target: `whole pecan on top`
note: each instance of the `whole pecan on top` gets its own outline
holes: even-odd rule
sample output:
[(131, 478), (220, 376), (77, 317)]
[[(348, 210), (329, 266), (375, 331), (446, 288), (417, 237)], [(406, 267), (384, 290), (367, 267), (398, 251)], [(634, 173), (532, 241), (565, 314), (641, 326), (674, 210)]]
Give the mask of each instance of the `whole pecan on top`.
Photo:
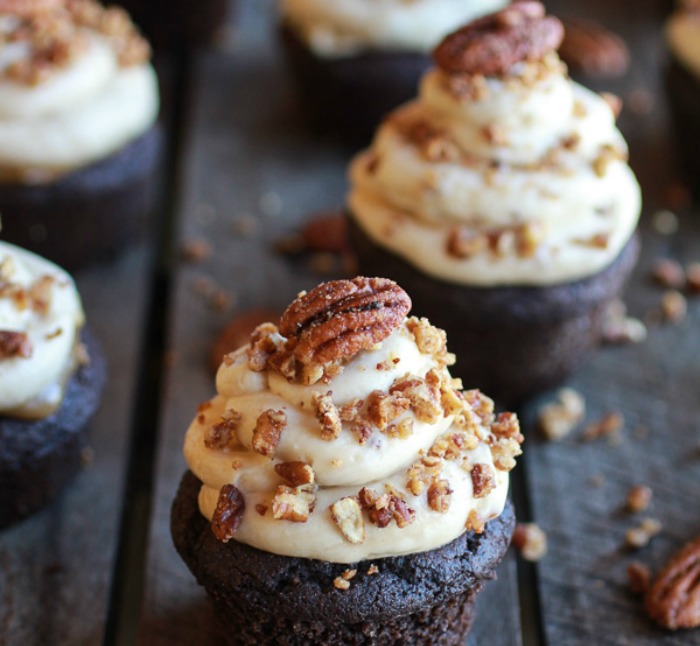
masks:
[(700, 536), (677, 551), (660, 572), (647, 593), (645, 600), (646, 609), (651, 618), (663, 627), (674, 630), (684, 628), (692, 628), (700, 626)]
[(384, 339), (400, 326), (411, 307), (410, 297), (394, 282), (383, 278), (357, 277), (351, 280), (338, 280), (325, 283), (296, 299), (283, 314), (279, 326), (280, 333), (290, 339), (295, 359), (304, 364), (325, 364), (351, 357), (362, 350), (370, 348)]
[(511, 4), (502, 10), (474, 21), (449, 35), (438, 45), (433, 54), (436, 63), (440, 69), (451, 74), (463, 73), (490, 76), (504, 74), (515, 64), (522, 61), (540, 59), (546, 54), (558, 48), (564, 36), (563, 24), (555, 17), (545, 15), (544, 6), (539, 2), (526, 0)]

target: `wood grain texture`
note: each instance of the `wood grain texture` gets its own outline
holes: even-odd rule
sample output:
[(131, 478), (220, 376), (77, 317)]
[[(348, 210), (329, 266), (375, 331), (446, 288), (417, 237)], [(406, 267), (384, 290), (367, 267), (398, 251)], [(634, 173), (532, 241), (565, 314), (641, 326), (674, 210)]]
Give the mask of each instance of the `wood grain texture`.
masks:
[(122, 504), (121, 500), (134, 382), (139, 360), (144, 297), (142, 278), (147, 266), (147, 253), (143, 247), (129, 253), (120, 260), (81, 272), (76, 278), (90, 327), (104, 348), (110, 375), (101, 406), (91, 424), (89, 440), (94, 456), (55, 504), (0, 534), (0, 644), (4, 646), (25, 645), (90, 645), (102, 643)]
[[(311, 213), (344, 204), (346, 164), (350, 154), (331, 142), (310, 138), (300, 127), (293, 96), (274, 44), (274, 14), (271, 1), (242, 3), (234, 50), (202, 55), (195, 74), (198, 81), (191, 113), (191, 137), (186, 151), (181, 214), (182, 243), (203, 238), (212, 245), (212, 257), (198, 264), (183, 263), (177, 274), (176, 303), (171, 316), (173, 365), (169, 371), (162, 424), (145, 602), (139, 643), (180, 645), (220, 643), (220, 635), (204, 593), (174, 551), (169, 530), (170, 505), (185, 467), (181, 452), (185, 431), (199, 402), (213, 396), (213, 376), (206, 367), (209, 350), (217, 332), (237, 312), (260, 306), (280, 311), (301, 291), (340, 274), (341, 266), (331, 264), (329, 273), (312, 272), (308, 258), (289, 261), (270, 250), (276, 240), (294, 230)], [(487, 644), (496, 629), (500, 643), (519, 644), (519, 623), (514, 562), (510, 557), (501, 567), (498, 580), (489, 584), (480, 601), (480, 611), (470, 644)], [(230, 311), (218, 312), (204, 293), (221, 288), (232, 294), (235, 303)], [(241, 225), (253, 227), (248, 235), (240, 236)]]

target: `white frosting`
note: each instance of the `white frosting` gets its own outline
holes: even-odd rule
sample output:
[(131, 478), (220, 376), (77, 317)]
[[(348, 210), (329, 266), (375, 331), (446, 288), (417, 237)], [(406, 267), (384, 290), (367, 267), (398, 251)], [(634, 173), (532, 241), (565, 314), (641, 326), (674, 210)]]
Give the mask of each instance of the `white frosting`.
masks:
[[(0, 412), (9, 413), (38, 397), (47, 398), (46, 391), (57, 389), (67, 369), (72, 365), (74, 348), (78, 332), (84, 320), (80, 298), (71, 277), (57, 266), (40, 257), (9, 244), (0, 241), (0, 330), (26, 334), (32, 348), (31, 357), (0, 358)], [(45, 312), (22, 303), (22, 299), (14, 297), (18, 289), (26, 290), (46, 276), (53, 278)]]
[[(455, 283), (473, 285), (529, 284), (540, 285), (579, 279), (604, 269), (618, 254), (635, 230), (641, 203), (639, 185), (625, 161), (626, 145), (616, 126), (612, 110), (602, 98), (563, 76), (558, 66), (552, 66), (535, 81), (525, 82), (517, 77), (522, 67), (506, 80), (488, 79), (482, 98), (460, 97), (449, 89), (444, 74), (436, 70), (428, 72), (421, 83), (419, 99), (398, 109), (379, 129), (370, 150), (358, 155), (351, 165), (349, 207), (358, 224), (375, 242), (399, 255), (429, 275)], [(512, 250), (501, 255), (486, 251), (461, 259), (447, 253), (447, 234), (457, 223), (482, 233), (529, 224), (542, 231), (543, 239), (534, 255), (523, 257)], [(401, 133), (402, 122), (424, 122), (435, 130), (446, 134), (462, 155), (454, 161), (428, 161), (417, 145)], [(601, 176), (594, 171), (594, 161), (607, 148), (620, 157), (609, 162)], [(605, 247), (584, 243), (599, 235), (609, 238)], [(577, 144), (568, 148), (563, 144), (573, 141)]]
[(281, 0), (280, 7), (284, 19), (293, 26), (311, 49), (318, 55), (332, 57), (351, 55), (367, 50), (427, 52), (449, 33), (479, 16), (496, 11), (508, 4), (508, 0)]
[(666, 25), (666, 38), (669, 48), (679, 61), (693, 73), (700, 77), (700, 12), (690, 12), (676, 11), (669, 19)]
[[(495, 473), (496, 487), (486, 496), (474, 498), (470, 473), (459, 461), (443, 460), (442, 478), (447, 479), (453, 492), (450, 507), (444, 514), (430, 509), (425, 492), (416, 497), (407, 490), (407, 469), (429, 450), (437, 438), (451, 429), (452, 417), (441, 416), (434, 424), (419, 421), (410, 410), (399, 416), (413, 419), (413, 433), (405, 439), (391, 438), (375, 429), (368, 441), (362, 446), (346, 424), (338, 438), (331, 441), (323, 440), (311, 400), (314, 391), (331, 392), (336, 407), (356, 399), (364, 399), (374, 390), (387, 391), (392, 382), (408, 373), (420, 378), (437, 365), (433, 356), (420, 353), (410, 332), (403, 326), (371, 351), (364, 351), (352, 358), (330, 383), (305, 386), (289, 382), (277, 372), (251, 372), (244, 349), (232, 355), (233, 363), (221, 365), (217, 377), (217, 396), (211, 400), (211, 406), (195, 418), (187, 431), (184, 452), (189, 467), (203, 483), (198, 501), (203, 515), (211, 520), (222, 485), (233, 483), (245, 498), (245, 513), (233, 539), (278, 554), (344, 563), (429, 550), (442, 546), (463, 533), (469, 512), (474, 510), (482, 520), (490, 520), (503, 512), (508, 488), (508, 473), (494, 468), (490, 447), (483, 441), (472, 451), (464, 452), (469, 464), (486, 463)], [(382, 529), (365, 520), (366, 539), (360, 544), (348, 543), (332, 518), (328, 507), (345, 496), (355, 496), (365, 485), (382, 494), (388, 484), (405, 495), (408, 506), (416, 511), (415, 522), (400, 529), (394, 522)], [(275, 520), (270, 512), (261, 517), (255, 505), (271, 506), (271, 499), (282, 480), (274, 470), (274, 463), (300, 460), (313, 466), (318, 487), (314, 511), (305, 523)], [(267, 409), (284, 411), (287, 421), (273, 460), (251, 450), (252, 435), (258, 416)], [(235, 431), (239, 445), (221, 450), (205, 447), (204, 439), (207, 429), (217, 423), (226, 409), (233, 409), (242, 414)]]
[[(64, 69), (56, 70), (49, 79), (37, 85), (20, 84), (6, 79), (0, 80), (0, 173), (21, 178), (28, 182), (66, 172), (105, 158), (145, 132), (156, 121), (159, 104), (157, 80), (153, 68), (148, 64), (120, 68), (115, 50), (105, 38), (95, 33), (83, 30), (88, 41), (85, 50)], [(30, 50), (27, 43), (0, 44), (0, 69), (28, 55)]]

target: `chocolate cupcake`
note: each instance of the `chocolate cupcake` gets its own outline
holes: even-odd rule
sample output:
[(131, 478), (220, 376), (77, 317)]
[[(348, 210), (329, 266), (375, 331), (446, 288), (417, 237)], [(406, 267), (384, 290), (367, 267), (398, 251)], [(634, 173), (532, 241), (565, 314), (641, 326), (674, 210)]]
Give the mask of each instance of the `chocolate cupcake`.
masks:
[(10, 525), (33, 513), (57, 497), (78, 471), (86, 438), (86, 425), (97, 408), (105, 378), (105, 366), (96, 342), (86, 331), (81, 334), (84, 319), (80, 299), (70, 276), (48, 261), (7, 243), (0, 243), (0, 489), (3, 493), (0, 503), (0, 529)]
[(121, 4), (130, 12), (135, 22), (144, 32), (157, 49), (178, 49), (200, 47), (209, 43), (226, 20), (228, 14), (236, 4), (231, 0), (207, 0), (195, 2), (191, 0), (121, 0)]
[(281, 37), (289, 64), (297, 85), (304, 115), (313, 129), (333, 133), (349, 141), (368, 140), (381, 118), (393, 108), (414, 96), (419, 78), (430, 65), (429, 51), (448, 33), (471, 19), (505, 6), (509, 0), (418, 0), (408, 3), (402, 0), (384, 0), (377, 2), (362, 0), (280, 0)]
[(189, 467), (173, 504), (171, 529), (177, 550), (211, 597), (235, 644), (282, 643), (463, 643), (472, 620), (476, 595), (502, 558), (511, 539), (514, 521), (507, 496), (509, 474), (522, 443), (517, 417), (510, 413), (494, 414), (492, 400), (475, 390), (464, 392), (446, 369), (455, 359), (447, 350), (445, 334), (424, 319), (406, 318), (412, 303), (400, 287), (386, 279), (359, 278), (329, 282), (299, 296), (284, 313), (278, 326), (268, 323), (257, 328), (248, 344), (225, 357), (217, 375), (217, 396), (201, 405), (185, 439), (185, 456)]
[(139, 235), (151, 204), (150, 188), (157, 163), (161, 137), (156, 121), (159, 101), (156, 75), (148, 62), (149, 48), (120, 8), (104, 8), (92, 0), (30, 0), (2, 5), (3, 64), (0, 70), (0, 212), (2, 216), (2, 237), (72, 268), (112, 254)]
[(665, 30), (669, 57), (665, 73), (665, 79), (681, 170), (696, 200), (700, 198), (700, 125), (698, 118), (700, 111), (700, 2), (689, 0), (679, 2), (676, 10), (667, 21)]
[(638, 243), (634, 234), (640, 211), (640, 190), (626, 161), (627, 149), (609, 104), (600, 96), (571, 81), (555, 52), (562, 36), (561, 24), (537, 2), (520, 2), (498, 13), (479, 20), (447, 37), (435, 52), (437, 66), (423, 77), (418, 98), (393, 112), (379, 129), (370, 148), (357, 156), (351, 164), (350, 232), (363, 274), (380, 271), (410, 287), (415, 306), (446, 330), (461, 361), (456, 370), (467, 386), (478, 385), (509, 404), (559, 382), (575, 369), (599, 337), (602, 314), (621, 289), (634, 264)]

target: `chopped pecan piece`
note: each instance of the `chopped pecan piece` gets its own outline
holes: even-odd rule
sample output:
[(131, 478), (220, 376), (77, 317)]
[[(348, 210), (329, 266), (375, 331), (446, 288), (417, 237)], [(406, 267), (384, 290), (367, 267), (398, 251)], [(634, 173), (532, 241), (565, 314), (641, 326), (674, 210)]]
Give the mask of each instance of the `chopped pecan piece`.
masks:
[(393, 396), (398, 394), (407, 399), (411, 409), (419, 420), (428, 423), (435, 423), (443, 413), (441, 402), (441, 395), (440, 391), (441, 381), (439, 373), (432, 368), (426, 375), (425, 379), (415, 378), (407, 375), (395, 381), (390, 388), (390, 392)]
[(282, 431), (286, 428), (287, 422), (286, 414), (282, 411), (275, 411), (270, 409), (265, 411), (258, 417), (252, 439), (252, 448), (257, 452), (268, 457), (273, 457), (277, 446), (280, 440)]
[(342, 424), (340, 419), (338, 410), (332, 402), (332, 391), (326, 393), (315, 392), (312, 397), (312, 401), (317, 419), (321, 425), (321, 438), (328, 441), (338, 438), (342, 430)]
[(438, 45), (433, 54), (436, 63), (440, 69), (449, 74), (483, 75), (488, 76), (506, 74), (517, 62), (538, 60), (558, 48), (564, 38), (564, 28), (558, 19), (545, 15), (544, 8), (540, 2), (525, 0), (510, 5), (500, 11), (476, 20), (449, 35)]
[(562, 388), (557, 393), (557, 401), (543, 406), (539, 411), (538, 416), (539, 428), (546, 438), (553, 441), (560, 440), (571, 432), (582, 420), (585, 414), (585, 400), (578, 392), (570, 388)]
[(433, 482), (428, 489), (427, 495), (428, 503), (431, 509), (440, 513), (445, 513), (449, 508), (453, 491), (449, 485), (449, 482), (445, 479), (441, 479)]
[(582, 434), (583, 441), (591, 441), (604, 436), (614, 436), (619, 435), (624, 426), (624, 418), (621, 413), (613, 411), (605, 414), (598, 420), (587, 425)]
[(357, 420), (352, 424), (351, 429), (352, 433), (357, 437), (359, 445), (364, 445), (368, 441), (372, 434), (372, 428), (368, 421), (362, 420)]
[(438, 457), (428, 456), (424, 456), (421, 460), (410, 467), (407, 472), (407, 482), (406, 486), (409, 491), (418, 497), (424, 490), (427, 484), (438, 479), (442, 469), (442, 462)]
[(480, 518), (478, 514), (475, 510), (471, 510), (468, 515), (467, 520), (465, 524), (465, 529), (468, 531), (473, 531), (477, 534), (482, 534), (485, 528), (485, 522)]
[(349, 358), (361, 351), (372, 347), (386, 338), (402, 323), (411, 306), (410, 297), (395, 283), (387, 279), (358, 277), (351, 280), (338, 280), (325, 283), (302, 295), (289, 306), (282, 316), (280, 323), (280, 332), (292, 341), (294, 357), (303, 364), (325, 364)]
[(495, 422), (491, 426), (492, 433), (498, 438), (513, 438), (519, 443), (523, 442), (524, 438), (520, 431), (520, 425), (516, 414), (511, 412), (503, 412), (498, 415)]
[(211, 522), (211, 528), (216, 538), (220, 541), (225, 543), (229, 541), (237, 530), (240, 524), (245, 508), (245, 502), (242, 494), (234, 484), (226, 484), (221, 488), (217, 503)]
[(397, 422), (389, 425), (383, 432), (388, 436), (392, 438), (405, 439), (411, 436), (413, 432), (413, 420), (410, 418), (404, 418)]
[(484, 426), (489, 426), (492, 424), (494, 417), (494, 404), (493, 400), (486, 396), (477, 389), (465, 391), (463, 395), (475, 414), (479, 417)]
[(510, 471), (516, 466), (515, 458), (523, 453), (519, 441), (514, 438), (501, 438), (491, 444), (491, 451), (495, 467), (500, 470), (505, 471)]
[(639, 526), (628, 529), (625, 535), (625, 541), (628, 548), (635, 549), (640, 549), (646, 546), (651, 540), (655, 536), (662, 530), (662, 525), (658, 520), (651, 518), (644, 518)]
[(628, 494), (626, 504), (628, 510), (632, 512), (638, 512), (646, 510), (649, 506), (652, 499), (653, 493), (651, 488), (645, 485), (638, 485), (633, 487)]
[(357, 499), (353, 497), (345, 497), (330, 505), (331, 516), (343, 535), (350, 543), (357, 544), (363, 543), (365, 539), (365, 535), (364, 520), (362, 514), (362, 510)]
[(264, 323), (255, 328), (251, 335), (250, 342), (247, 352), (249, 368), (253, 371), (259, 372), (265, 370), (268, 366), (268, 362), (273, 355), (277, 352), (278, 346), (272, 336), (278, 333), (277, 327), (271, 323)]
[(335, 588), (341, 590), (348, 590), (350, 587), (350, 582), (342, 577), (343, 576), (339, 576), (335, 578), (333, 583)]
[(645, 594), (649, 589), (651, 581), (651, 574), (649, 568), (645, 565), (637, 561), (634, 561), (627, 566), (627, 571), (629, 582), (629, 587), (632, 592), (636, 594)]
[(380, 430), (385, 430), (390, 423), (409, 409), (410, 405), (409, 399), (393, 393), (387, 394), (379, 390), (374, 390), (367, 398), (367, 404), (366, 419)]
[(514, 546), (525, 560), (535, 562), (540, 560), (547, 554), (547, 535), (536, 523), (524, 523), (517, 525), (512, 541)]
[(315, 481), (315, 475), (311, 466), (303, 461), (293, 461), (275, 464), (274, 468), (276, 473), (280, 476), (293, 487), (298, 487), (302, 485), (313, 485)]
[(687, 312), (687, 301), (684, 295), (675, 290), (669, 290), (663, 294), (660, 305), (663, 318), (667, 321), (675, 323), (684, 319)]
[(480, 498), (489, 494), (496, 487), (495, 479), (495, 475), (490, 465), (483, 463), (478, 463), (473, 465), (470, 472), (473, 490), (473, 494), (475, 498)]
[(26, 333), (12, 331), (0, 330), (0, 359), (17, 358), (15, 357), (26, 358), (32, 357), (33, 349), (32, 344)]
[(463, 225), (456, 225), (449, 229), (446, 241), (446, 249), (448, 254), (453, 257), (459, 259), (468, 259), (489, 249), (489, 241), (487, 236), (482, 233), (469, 228)]
[(284, 520), (292, 522), (306, 522), (313, 510), (315, 500), (315, 496), (306, 486), (296, 487), (279, 486), (272, 502), (272, 506), (273, 518), (277, 520)]
[(648, 613), (653, 620), (663, 627), (673, 630), (684, 628), (694, 628), (700, 626), (700, 537), (687, 544), (677, 552), (672, 557), (659, 573), (646, 595), (645, 604)]
[(235, 433), (237, 427), (241, 419), (241, 414), (233, 409), (227, 409), (222, 416), (221, 421), (205, 430), (204, 443), (207, 448), (220, 450), (226, 448), (236, 443), (237, 437)]
[(358, 499), (362, 507), (367, 510), (371, 522), (381, 528), (386, 527), (393, 519), (400, 529), (411, 523), (415, 520), (415, 511), (407, 506), (406, 502), (396, 493), (385, 493), (379, 496), (374, 490), (364, 487), (358, 494)]
[(364, 400), (358, 399), (354, 399), (337, 407), (338, 411), (338, 415), (341, 421), (350, 422), (355, 421), (359, 414), (359, 409), (364, 405)]

